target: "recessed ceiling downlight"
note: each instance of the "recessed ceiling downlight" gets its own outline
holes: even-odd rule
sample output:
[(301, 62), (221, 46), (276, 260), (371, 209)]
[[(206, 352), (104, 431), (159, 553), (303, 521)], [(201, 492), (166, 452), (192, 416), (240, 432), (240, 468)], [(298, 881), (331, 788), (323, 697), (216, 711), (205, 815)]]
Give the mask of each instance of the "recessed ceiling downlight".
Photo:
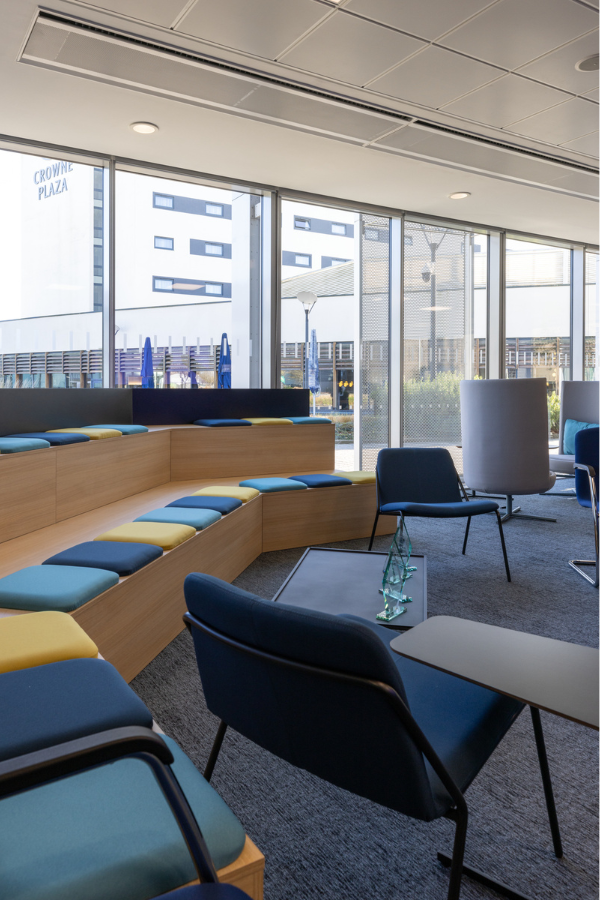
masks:
[(579, 61), (575, 66), (576, 70), (583, 72), (593, 72), (598, 71), (599, 67), (599, 56), (600, 55), (596, 54)]
[(470, 192), (458, 191), (460, 192), (455, 192), (449, 195), (449, 198), (455, 200), (460, 200), (465, 199), (470, 196), (471, 196)]
[(130, 127), (136, 132), (142, 134), (150, 134), (154, 133), (159, 130), (157, 125), (147, 122), (133, 122)]

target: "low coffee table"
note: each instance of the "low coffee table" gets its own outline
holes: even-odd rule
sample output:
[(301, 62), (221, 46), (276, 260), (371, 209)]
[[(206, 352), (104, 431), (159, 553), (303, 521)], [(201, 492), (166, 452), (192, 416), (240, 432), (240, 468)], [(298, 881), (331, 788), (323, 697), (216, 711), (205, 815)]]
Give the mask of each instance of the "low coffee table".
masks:
[(333, 614), (343, 613), (356, 615), (393, 629), (403, 631), (420, 623), (426, 619), (426, 556), (414, 554), (410, 561), (417, 569), (406, 582), (404, 593), (413, 600), (405, 605), (407, 611), (387, 624), (378, 620), (375, 615), (384, 609), (384, 599), (379, 590), (382, 585), (383, 571), (388, 554), (380, 552), (356, 551), (309, 547), (273, 599), (291, 605)]

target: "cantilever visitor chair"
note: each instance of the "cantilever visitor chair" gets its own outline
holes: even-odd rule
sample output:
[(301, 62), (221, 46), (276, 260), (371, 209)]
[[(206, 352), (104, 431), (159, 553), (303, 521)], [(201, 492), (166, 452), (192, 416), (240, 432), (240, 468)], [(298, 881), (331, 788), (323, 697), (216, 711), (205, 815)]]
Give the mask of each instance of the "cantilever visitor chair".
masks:
[[(575, 483), (577, 500), (582, 507), (591, 509), (593, 520), (595, 547), (595, 560), (569, 560), (569, 565), (595, 587), (599, 587), (599, 524), (598, 519), (599, 509), (598, 486), (599, 458), (599, 441), (600, 427), (584, 429), (575, 435)], [(595, 567), (595, 574), (592, 578), (582, 567)]]
[(379, 452), (376, 469), (377, 509), (368, 550), (372, 549), (379, 516), (445, 518), (468, 518), (461, 552), (465, 555), (472, 516), (490, 513), (496, 513), (507, 579), (510, 583), (511, 579), (498, 503), (488, 499), (469, 500), (448, 450), (441, 448), (387, 448)]
[[(222, 720), (204, 774), (209, 779), (228, 726), (282, 759), (337, 786), (426, 823), (445, 816), (456, 824), (448, 900), (458, 900), (462, 874), (475, 875), (463, 865), (468, 813), (464, 793), (523, 709), (523, 703), (392, 653), (389, 630), (354, 616), (337, 616), (264, 600), (211, 576), (194, 572), (185, 579), (184, 592), (188, 611), (183, 617), (192, 635), (207, 708)], [(556, 855), (562, 854), (538, 709), (531, 710)]]

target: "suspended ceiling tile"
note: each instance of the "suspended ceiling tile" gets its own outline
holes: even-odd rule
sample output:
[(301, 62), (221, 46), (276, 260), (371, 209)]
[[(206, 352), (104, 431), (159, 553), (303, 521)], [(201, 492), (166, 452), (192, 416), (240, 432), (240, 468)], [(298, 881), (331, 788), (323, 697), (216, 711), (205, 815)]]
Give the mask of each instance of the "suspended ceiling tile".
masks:
[(504, 127), (511, 123), (566, 100), (568, 95), (555, 89), (512, 75), (506, 76), (481, 88), (466, 96), (445, 106), (443, 110), (465, 118), (497, 127)]
[(510, 130), (520, 134), (553, 144), (562, 144), (598, 130), (598, 121), (599, 109), (597, 104), (578, 98), (574, 98), (556, 107), (552, 108), (512, 125)]
[(597, 27), (599, 19), (594, 11), (570, 0), (502, 0), (456, 30), (440, 41), (445, 45), (491, 63), (510, 69), (516, 68)]
[(178, 31), (259, 56), (274, 59), (286, 48), (331, 11), (328, 7), (311, 0), (254, 0), (250, 3), (246, 0), (199, 0), (177, 27)]
[(600, 98), (600, 93), (599, 89), (597, 89), (587, 92), (583, 96), (596, 102), (599, 102)]
[(565, 149), (569, 149), (581, 153), (587, 154), (597, 158), (599, 157), (599, 135), (598, 131), (593, 133), (580, 137), (573, 141), (568, 142), (562, 145)]
[(589, 175), (583, 172), (573, 172), (566, 175), (555, 182), (555, 186), (562, 189), (594, 197), (598, 195), (598, 177), (590, 173)]
[(369, 84), (369, 89), (380, 91), (398, 98), (430, 107), (437, 108), (466, 93), (501, 76), (503, 71), (441, 48), (430, 46), (395, 69)]
[(146, 22), (167, 27), (171, 26), (186, 5), (187, 0), (93, 0), (95, 6)]
[(578, 62), (598, 52), (598, 31), (595, 31), (519, 69), (519, 73), (547, 84), (567, 90), (577, 94), (583, 94), (598, 87), (599, 72), (579, 72), (575, 67)]
[(428, 0), (401, 3), (396, 0), (350, 0), (345, 8), (391, 26), (429, 40), (434, 39), (459, 25), (463, 21), (488, 6), (491, 0)]
[(338, 106), (310, 97), (271, 87), (259, 87), (235, 106), (239, 109), (245, 110), (302, 125), (356, 138), (365, 141), (370, 141), (394, 127), (395, 123), (390, 119), (342, 106)]
[(362, 85), (424, 46), (423, 42), (396, 32), (374, 23), (338, 11), (325, 21), (294, 48), (281, 58), (284, 63), (357, 85)]

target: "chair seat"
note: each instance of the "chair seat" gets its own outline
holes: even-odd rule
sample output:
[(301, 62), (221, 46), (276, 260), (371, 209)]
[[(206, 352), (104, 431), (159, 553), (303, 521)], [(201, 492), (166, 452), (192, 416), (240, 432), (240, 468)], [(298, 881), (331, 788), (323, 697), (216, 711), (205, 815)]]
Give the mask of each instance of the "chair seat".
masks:
[(69, 432), (65, 433), (47, 432), (35, 432), (33, 433), (25, 433), (21, 434), (7, 435), (6, 438), (16, 438), (37, 439), (46, 441), (52, 446), (59, 446), (82, 442), (89, 442), (90, 438), (87, 434)]
[(129, 576), (162, 555), (162, 548), (153, 545), (141, 543), (125, 543), (114, 541), (89, 541), (74, 546), (51, 557), (44, 561), (43, 565), (59, 565), (89, 567), (109, 570), (120, 576)]
[(278, 492), (300, 490), (306, 490), (307, 485), (299, 481), (286, 478), (262, 478), (250, 479), (240, 482), (240, 487), (257, 489), (260, 493)]
[(353, 483), (348, 479), (337, 475), (323, 474), (306, 474), (308, 475), (290, 476), (290, 480), (301, 482), (309, 488), (315, 488), (350, 485)]
[(41, 565), (27, 567), (0, 579), (0, 608), (16, 609), (34, 611), (55, 610), (65, 612), (69, 612), (78, 608), (109, 588), (118, 583), (118, 576), (115, 572), (94, 568), (59, 565)]
[(289, 416), (289, 420), (295, 424), (332, 424), (332, 420), (328, 418), (324, 417), (314, 416)]
[(201, 509), (174, 507), (166, 507), (147, 512), (133, 521), (138, 522), (154, 522), (180, 524), (190, 526), (197, 530), (201, 530), (218, 521), (221, 517), (221, 513), (211, 509)]
[(252, 417), (254, 418), (246, 418), (245, 421), (256, 426), (290, 426), (294, 423), (288, 418)]
[(44, 439), (30, 438), (4, 437), (0, 439), (0, 455), (35, 450), (48, 449), (50, 446), (50, 442)]
[(4, 616), (0, 620), (0, 674), (72, 659), (97, 657), (98, 649), (95, 644), (71, 616), (61, 612), (48, 611), (21, 615)]
[(550, 471), (557, 474), (574, 475), (574, 466), (575, 456), (570, 454), (562, 454), (558, 453), (549, 455)]
[(244, 419), (232, 419), (203, 418), (195, 420), (193, 424), (204, 427), (226, 427), (249, 426), (253, 423)]
[(258, 496), (260, 492), (257, 489), (244, 487), (224, 485), (217, 485), (203, 488), (193, 493), (191, 496), (223, 497), (237, 499), (244, 503)]
[(229, 513), (242, 506), (242, 501), (234, 498), (224, 497), (186, 496), (167, 504), (167, 507), (177, 507), (199, 509), (207, 509), (214, 510), (224, 515)]
[(333, 475), (339, 476), (345, 478), (354, 484), (374, 484), (376, 481), (376, 476), (374, 472), (360, 471), (348, 471), (334, 470)]
[[(0, 844), (4, 858), (0, 874), (0, 896), (17, 900), (108, 900), (146, 900), (196, 880), (196, 872), (176, 822), (148, 766), (136, 759), (125, 759), (0, 800)], [(239, 857), (245, 842), (245, 833), (239, 821), (173, 740), (165, 736), (165, 740), (174, 756), (173, 771), (195, 815), (216, 868), (231, 864)]]
[(118, 431), (123, 435), (129, 435), (143, 433), (148, 433), (148, 428), (142, 425), (130, 424), (104, 424), (102, 425), (91, 425), (86, 427), (95, 429), (114, 430)]
[(202, 884), (190, 885), (167, 894), (162, 894), (154, 900), (249, 900), (249, 895), (238, 888), (232, 885), (224, 883), (216, 884), (208, 884)]
[(118, 526), (93, 539), (97, 541), (119, 541), (129, 543), (143, 543), (150, 544), (160, 547), (164, 550), (170, 550), (196, 535), (196, 529), (188, 525), (151, 522), (137, 522), (127, 523)]
[(424, 517), (441, 518), (464, 517), (494, 512), (499, 508), (497, 502), (485, 500), (474, 500), (467, 502), (429, 503), (421, 503), (401, 502), (384, 504), (380, 509), (380, 513), (384, 515), (399, 515)]
[(86, 435), (92, 440), (96, 440), (107, 439), (122, 436), (122, 434), (119, 430), (97, 427), (80, 427), (82, 428), (62, 429), (54, 429), (49, 431), (48, 433), (76, 433)]
[(100, 659), (68, 659), (0, 675), (0, 760), (4, 760), (76, 738), (114, 728), (133, 726), (152, 728), (152, 714), (110, 663)]

